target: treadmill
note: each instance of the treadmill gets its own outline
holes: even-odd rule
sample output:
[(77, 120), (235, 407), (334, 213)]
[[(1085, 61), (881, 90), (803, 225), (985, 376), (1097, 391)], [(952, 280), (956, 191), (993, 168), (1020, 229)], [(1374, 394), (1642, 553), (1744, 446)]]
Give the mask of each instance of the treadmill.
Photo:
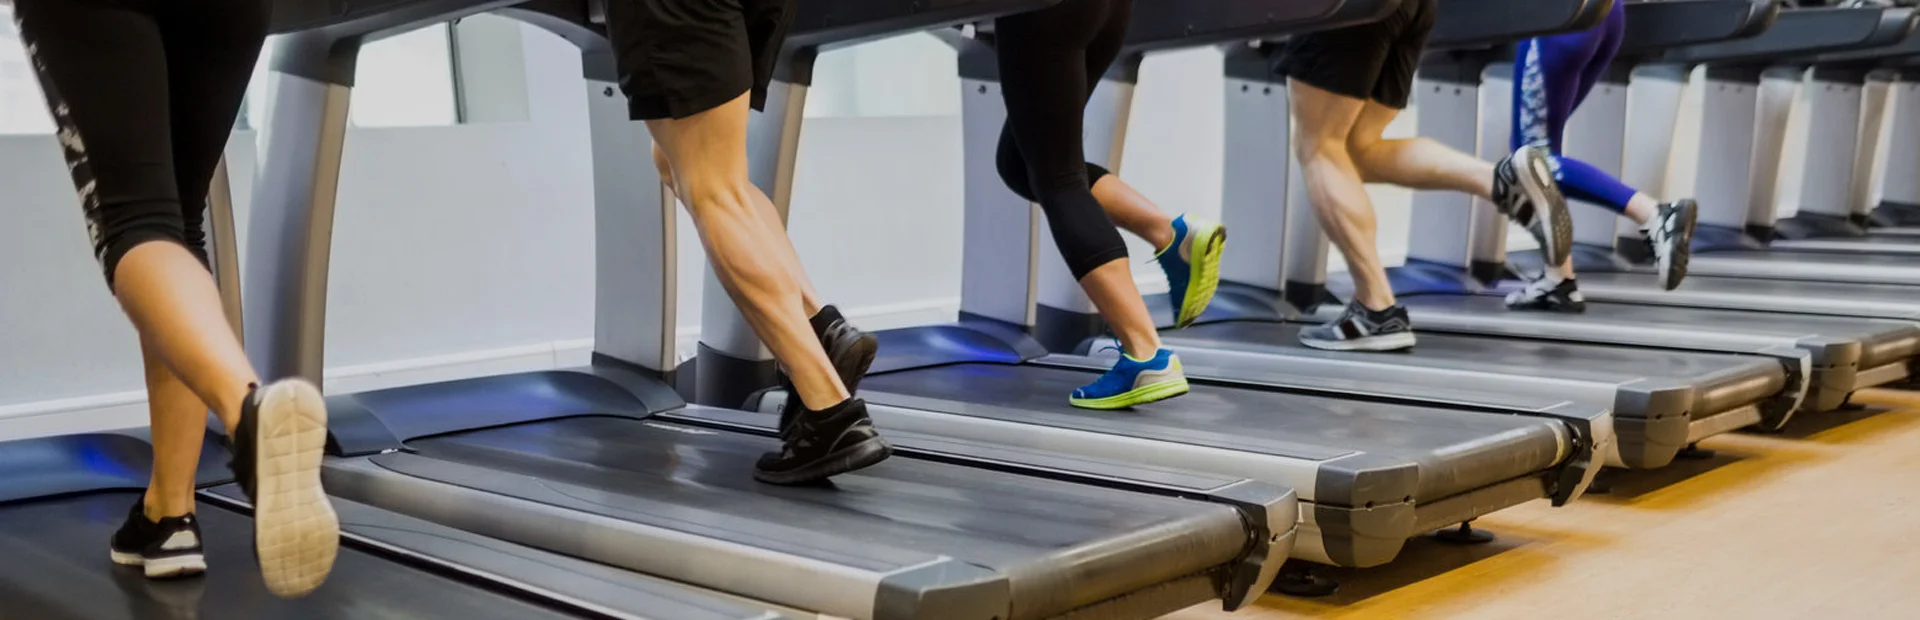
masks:
[(270, 595), (251, 563), (253, 526), (243, 497), (224, 466), (225, 454), (215, 443), (204, 451), (198, 478), (204, 488), (197, 499), (207, 555), (217, 564), (198, 577), (150, 581), (137, 568), (112, 565), (103, 550), (149, 482), (152, 449), (140, 429), (39, 438), (0, 442), (0, 548), (11, 561), (0, 567), (0, 598), (6, 599), (9, 616), (45, 620), (88, 620), (168, 618), (452, 617), (482, 619), (586, 618), (752, 620), (815, 618), (810, 614), (620, 570), (472, 534), (337, 498), (343, 540), (334, 571), (322, 589), (295, 601)]
[[(596, 5), (547, 0), (502, 7), (483, 3), (418, 18), (443, 21), (488, 8), (558, 33), (581, 47), (594, 150), (597, 229), (596, 356), (589, 367), (506, 375), (333, 396), (325, 480), (331, 494), (420, 520), (578, 560), (807, 612), (846, 618), (944, 618), (1151, 617), (1217, 598), (1231, 611), (1262, 594), (1291, 549), (1297, 506), (1289, 489), (1241, 478), (1069, 456), (960, 438), (894, 437), (897, 446), (929, 456), (903, 457), (813, 487), (777, 487), (754, 482), (749, 471), (756, 456), (779, 447), (776, 437), (678, 423), (665, 415), (695, 416), (711, 410), (686, 406), (665, 380), (673, 354), (673, 204), (662, 199), (643, 124), (629, 121)], [(331, 216), (349, 88), (345, 73), (314, 70), (352, 66), (360, 40), (310, 30), (276, 42), (274, 104), (255, 202), (246, 300), (249, 349), (266, 375), (320, 377)], [(775, 90), (775, 112), (757, 117), (756, 136), (798, 111), (817, 51), (1047, 5), (1046, 0), (811, 1), (794, 25)]]
[[(1642, 349), (1659, 356), (1663, 350), (1731, 354), (1794, 363), (1794, 350), (1808, 355), (1806, 411), (1821, 412), (1842, 406), (1851, 392), (1908, 376), (1910, 359), (1920, 347), (1920, 334), (1909, 324), (1838, 318), (1819, 320), (1736, 311), (1651, 306), (1601, 301), (1591, 294), (1584, 314), (1509, 311), (1499, 290), (1488, 290), (1507, 276), (1505, 240), (1509, 224), (1488, 205), (1449, 192), (1415, 192), (1412, 228), (1423, 233), (1412, 238), (1406, 265), (1388, 269), (1391, 282), (1419, 330), (1429, 333), (1456, 333), (1544, 342), (1601, 344)], [(1483, 49), (1442, 51), (1428, 56), (1417, 91), (1423, 98), (1418, 110), (1424, 135), (1466, 151), (1481, 144), (1480, 156), (1493, 160), (1506, 150), (1509, 118), (1504, 105), (1480, 105), (1479, 86), (1511, 73), (1510, 66), (1493, 62), (1501, 52)], [(1294, 308), (1317, 308), (1308, 321), (1325, 321), (1339, 314), (1340, 305), (1322, 303), (1351, 290), (1349, 281), (1326, 285), (1325, 240), (1302, 192), (1291, 195), (1286, 245), (1294, 252), (1286, 263), (1285, 298)], [(1484, 101), (1506, 102), (1506, 93), (1491, 93)], [(1421, 349), (1429, 347), (1432, 339), (1423, 333)], [(1478, 110), (1479, 122), (1467, 119)]]
[[(1681, 455), (1703, 454), (1688, 447), (1706, 437), (1756, 424), (1772, 428), (1786, 422), (1806, 392), (1805, 353), (1782, 347), (1773, 360), (1424, 334), (1420, 349), (1405, 355), (1318, 351), (1298, 344), (1298, 325), (1279, 322), (1288, 314), (1272, 291), (1282, 288), (1281, 262), (1268, 251), (1284, 241), (1283, 221), (1272, 216), (1272, 195), (1289, 195), (1287, 180), (1271, 172), (1290, 163), (1286, 81), (1272, 72), (1274, 45), (1231, 46), (1226, 59), (1228, 146), (1224, 211), (1237, 239), (1227, 247), (1221, 292), (1199, 326), (1162, 330), (1162, 339), (1179, 352), (1190, 380), (1243, 387), (1485, 410), (1540, 411), (1563, 404), (1613, 410), (1618, 448), (1605, 456), (1609, 465), (1639, 468), (1662, 467)], [(1486, 45), (1512, 38), (1585, 28), (1604, 16), (1611, 5), (1591, 2), (1453, 1), (1444, 5), (1433, 39), (1440, 46)], [(1100, 319), (1063, 269), (1049, 272), (1043, 263), (1036, 331), (1041, 343), (1057, 353), (1085, 352), (1099, 347)], [(1034, 360), (1038, 364), (1105, 370), (1114, 358), (1096, 353), (1090, 357), (1061, 354)], [(1115, 143), (1125, 135), (1125, 117), (1095, 107), (1088, 125), (1111, 128)], [(1171, 305), (1162, 297), (1149, 305), (1163, 326), (1172, 324)], [(1494, 24), (1476, 18), (1493, 11), (1507, 18)], [(1118, 155), (1109, 154), (1097, 162), (1118, 170)], [(1002, 264), (986, 274), (1020, 268)], [(1119, 90), (1111, 78), (1102, 90)], [(1003, 314), (1003, 321), (1019, 320), (1019, 315)]]
[[(1712, 280), (1693, 281), (1695, 275), (1870, 285), (1827, 288), (1816, 293), (1861, 306), (1856, 314), (1823, 307), (1819, 313), (1896, 318), (1915, 317), (1911, 285), (1920, 284), (1920, 273), (1908, 256), (1878, 251), (1866, 253), (1815, 251), (1814, 245), (1836, 243), (1830, 240), (1763, 242), (1777, 235), (1808, 236), (1854, 224), (1846, 219), (1861, 104), (1856, 79), (1863, 79), (1860, 64), (1879, 57), (1906, 55), (1914, 45), (1912, 9), (1856, 8), (1808, 8), (1783, 11), (1777, 26), (1762, 36), (1740, 42), (1699, 45), (1669, 50), (1658, 60), (1685, 68), (1705, 63), (1712, 89), (1706, 91), (1705, 107), (1716, 111), (1702, 125), (1697, 165), (1700, 218), (1687, 288), (1743, 296), (1738, 303), (1793, 296), (1793, 291), (1770, 292), (1767, 282)], [(1808, 92), (1817, 133), (1830, 139), (1810, 141), (1806, 183), (1799, 198), (1804, 216), (1775, 223), (1774, 180), (1793, 98), (1808, 62), (1813, 63), (1815, 82), (1825, 86)], [(1629, 128), (1637, 136), (1631, 154), (1664, 159), (1672, 129), (1671, 113), (1655, 120), (1655, 129)], [(1678, 107), (1678, 93), (1662, 88), (1660, 106)], [(1684, 71), (1656, 78), (1684, 84)], [(1754, 153), (1751, 164), (1738, 154)]]
[[(1009, 445), (1076, 458), (1112, 459), (1265, 481), (1295, 488), (1301, 503), (1294, 557), (1316, 563), (1371, 568), (1396, 558), (1406, 539), (1527, 501), (1548, 497), (1557, 505), (1577, 498), (1591, 481), (1612, 441), (1611, 420), (1604, 408), (1553, 402), (1536, 410), (1444, 408), (1388, 401), (1366, 402), (1223, 385), (1199, 385), (1187, 396), (1126, 411), (1093, 411), (1069, 407), (1066, 395), (1104, 370), (1047, 363), (1045, 348), (1029, 336), (1034, 301), (1032, 281), (1007, 275), (1034, 271), (1036, 258), (1052, 251), (1006, 240), (1046, 238), (1035, 230), (1031, 207), (1012, 195), (994, 173), (993, 153), (1005, 114), (987, 34), (981, 37), (953, 39), (960, 49), (968, 188), (961, 319), (958, 323), (879, 332), (881, 355), (860, 388), (878, 425), (895, 437), (927, 435)], [(1124, 109), (1132, 80), (1145, 53), (1167, 47), (1232, 42), (1376, 19), (1393, 3), (1346, 0), (1242, 0), (1231, 3), (1193, 3), (1188, 0), (1137, 0), (1132, 30), (1114, 74), (1128, 77), (1096, 88), (1091, 107)], [(751, 401), (762, 413), (669, 412), (665, 417), (770, 432), (785, 394), (772, 389)], [(1284, 575), (1283, 592), (1325, 593), (1305, 571)], [(1444, 538), (1477, 542), (1481, 534), (1463, 525)]]

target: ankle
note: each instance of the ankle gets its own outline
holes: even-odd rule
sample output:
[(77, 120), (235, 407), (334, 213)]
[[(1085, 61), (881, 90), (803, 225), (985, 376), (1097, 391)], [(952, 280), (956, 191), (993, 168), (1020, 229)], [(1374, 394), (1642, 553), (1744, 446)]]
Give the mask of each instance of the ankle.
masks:
[(157, 522), (164, 518), (184, 516), (193, 513), (194, 505), (190, 495), (184, 500), (176, 499), (168, 501), (158, 494), (157, 495), (151, 486), (143, 498), (143, 512), (146, 519), (151, 522)]

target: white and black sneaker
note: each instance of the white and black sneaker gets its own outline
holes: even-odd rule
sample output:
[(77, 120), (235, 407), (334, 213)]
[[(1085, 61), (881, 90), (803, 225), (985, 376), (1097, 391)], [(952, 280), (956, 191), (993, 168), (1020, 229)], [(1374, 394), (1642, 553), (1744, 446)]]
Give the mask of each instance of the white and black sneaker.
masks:
[(339, 546), (339, 520), (321, 486), (320, 470), (327, 434), (327, 411), (319, 390), (305, 381), (290, 379), (252, 390), (243, 403), (241, 418), (231, 440), (232, 458), (229, 465), (254, 508), (255, 553), (268, 589), (276, 595), (291, 598), (304, 596), (320, 586), (331, 571)]
[(206, 570), (205, 554), (197, 520), (192, 514), (162, 518), (156, 522), (146, 518), (143, 498), (136, 501), (127, 520), (110, 540), (111, 559), (115, 564), (142, 567), (147, 578), (158, 579), (198, 575)]
[(1693, 200), (1685, 199), (1660, 205), (1657, 216), (1648, 221), (1641, 231), (1651, 249), (1665, 289), (1672, 290), (1679, 286), (1687, 274), (1691, 242), (1697, 220), (1697, 205)]
[(1583, 313), (1585, 309), (1584, 297), (1577, 288), (1576, 280), (1563, 278), (1555, 274), (1548, 275), (1530, 280), (1524, 288), (1509, 293), (1506, 298), (1506, 303), (1509, 308), (1515, 310), (1536, 310), (1571, 313)]
[(1573, 243), (1573, 225), (1566, 201), (1558, 187), (1549, 150), (1538, 145), (1525, 145), (1496, 164), (1493, 186), (1493, 200), (1498, 211), (1528, 230), (1535, 239), (1548, 265), (1562, 264), (1567, 260)]
[(1327, 323), (1300, 330), (1299, 339), (1303, 345), (1317, 349), (1343, 351), (1396, 351), (1415, 347), (1416, 340), (1406, 308), (1398, 304), (1380, 311), (1373, 311), (1356, 301), (1350, 303), (1339, 317)]

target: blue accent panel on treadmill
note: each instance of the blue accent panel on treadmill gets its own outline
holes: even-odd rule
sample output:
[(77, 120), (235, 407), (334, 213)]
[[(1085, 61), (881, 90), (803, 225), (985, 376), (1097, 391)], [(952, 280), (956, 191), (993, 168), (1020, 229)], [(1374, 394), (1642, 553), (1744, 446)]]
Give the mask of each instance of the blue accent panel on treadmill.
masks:
[(1471, 282), (1471, 278), (1465, 269), (1456, 266), (1410, 258), (1404, 266), (1388, 268), (1387, 274), (1390, 285), (1396, 295), (1447, 294), (1473, 294), (1480, 288)]
[(642, 373), (605, 364), (586, 368), (500, 375), (329, 397), (331, 446), (336, 453), (347, 456), (370, 454), (393, 449), (410, 440), (456, 432), (576, 416), (614, 416), (641, 419), (652, 413), (684, 405), (670, 387)]
[(1016, 364), (1048, 354), (1045, 348), (1017, 328), (998, 321), (975, 317), (964, 317), (961, 324), (924, 326), (881, 331), (874, 334), (879, 341), (878, 356), (869, 374), (873, 374), (960, 363), (989, 363)]
[(19, 440), (0, 443), (0, 472), (7, 474), (0, 478), (0, 503), (54, 496), (112, 490), (143, 490), (149, 481), (152, 449), (148, 442), (138, 437), (117, 433), (90, 433)]
[(1743, 230), (1703, 223), (1697, 225), (1692, 241), (1692, 250), (1697, 253), (1764, 249), (1764, 244), (1756, 240)]

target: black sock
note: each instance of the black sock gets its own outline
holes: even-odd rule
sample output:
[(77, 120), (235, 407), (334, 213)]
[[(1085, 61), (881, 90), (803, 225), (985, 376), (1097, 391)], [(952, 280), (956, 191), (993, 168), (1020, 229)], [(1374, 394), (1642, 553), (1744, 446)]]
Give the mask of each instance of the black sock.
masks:
[(814, 416), (826, 416), (835, 414), (844, 411), (855, 403), (860, 401), (851, 397), (824, 409), (816, 410), (806, 409), (806, 414)]
[(824, 338), (827, 331), (834, 323), (844, 321), (844, 317), (834, 305), (826, 305), (815, 315), (809, 318), (809, 322), (817, 338)]

